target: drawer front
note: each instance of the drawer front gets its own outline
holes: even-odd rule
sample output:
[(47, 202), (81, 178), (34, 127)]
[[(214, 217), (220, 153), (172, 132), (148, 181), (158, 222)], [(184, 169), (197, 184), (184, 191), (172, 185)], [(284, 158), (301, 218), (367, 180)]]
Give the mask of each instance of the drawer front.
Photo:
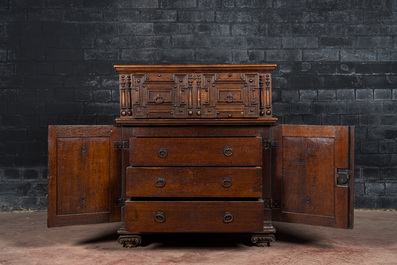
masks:
[(264, 217), (263, 202), (257, 201), (241, 201), (162, 201), (126, 201), (126, 230), (130, 232), (229, 232), (259, 232), (263, 231), (263, 221)]
[(262, 138), (258, 137), (242, 138), (138, 138), (132, 137), (130, 140), (130, 165), (135, 166), (262, 166)]
[(258, 198), (262, 196), (262, 167), (160, 167), (128, 167), (126, 177), (126, 195), (129, 197), (226, 197), (235, 197)]

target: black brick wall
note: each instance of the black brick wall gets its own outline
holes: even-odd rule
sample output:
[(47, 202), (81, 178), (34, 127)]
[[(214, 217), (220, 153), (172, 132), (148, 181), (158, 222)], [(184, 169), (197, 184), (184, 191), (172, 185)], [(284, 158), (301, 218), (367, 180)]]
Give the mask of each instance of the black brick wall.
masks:
[(112, 124), (118, 109), (117, 77), (113, 64), (196, 64), (229, 63), (277, 63), (278, 67), (274, 74), (274, 112), (281, 123), (306, 124), (356, 125), (356, 208), (397, 208), (397, 0), (364, 1), (318, 0), (117, 0), (1, 0), (0, 5), (0, 210), (46, 209), (47, 126), (51, 124)]

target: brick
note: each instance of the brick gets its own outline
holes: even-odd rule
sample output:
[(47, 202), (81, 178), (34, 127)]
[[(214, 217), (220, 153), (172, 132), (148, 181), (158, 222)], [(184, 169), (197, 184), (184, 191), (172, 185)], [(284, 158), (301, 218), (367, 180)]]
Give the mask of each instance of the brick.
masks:
[(199, 10), (200, 9), (208, 9), (212, 10), (217, 9), (230, 8), (234, 7), (234, 0), (199, 0), (198, 3)]
[(360, 195), (364, 195), (365, 193), (365, 187), (364, 183), (355, 183), (354, 188), (354, 192), (355, 196)]
[(275, 37), (259, 37), (255, 38), (249, 37), (247, 39), (247, 44), (249, 48), (271, 49), (281, 49), (281, 38)]
[(377, 115), (359, 115), (359, 123), (361, 126), (372, 125), (378, 125), (379, 123), (379, 116)]
[(216, 17), (215, 21), (219, 23), (245, 23), (250, 22), (252, 21), (252, 17), (250, 12), (244, 11), (237, 12), (233, 11), (216, 11), (216, 13), (215, 17)]
[(54, 92), (54, 99), (58, 101), (65, 102), (71, 102), (74, 100), (75, 96), (74, 90), (73, 89), (69, 89), (57, 88)]
[(163, 8), (171, 8), (178, 9), (191, 8), (195, 8), (196, 6), (196, 0), (186, 0), (182, 1), (178, 0), (160, 0), (160, 7)]
[(370, 154), (377, 154), (379, 150), (379, 146), (378, 141), (361, 141), (361, 153)]
[(382, 103), (367, 101), (365, 102), (349, 102), (349, 104), (347, 104), (347, 114), (360, 114), (364, 115), (379, 114), (383, 113), (383, 105)]
[(322, 76), (308, 75), (301, 74), (303, 75), (292, 75), (289, 77), (288, 84), (293, 86), (294, 88), (299, 89), (304, 89), (309, 87), (314, 88), (320, 87), (324, 87), (324, 77)]
[(367, 126), (359, 126), (355, 128), (355, 138), (359, 140), (362, 139), (360, 140), (364, 139), (367, 139), (368, 134), (368, 130)]
[(16, 101), (17, 97), (17, 94), (18, 90), (16, 89), (9, 89), (5, 88), (7, 89), (0, 89), (0, 102), (7, 102)]
[(290, 104), (288, 103), (275, 102), (274, 104), (273, 102), (273, 112), (277, 115), (286, 115), (290, 114)]
[(355, 99), (355, 96), (354, 89), (339, 89), (335, 92), (337, 92), (337, 100), (350, 101)]
[(315, 49), (311, 49), (307, 50), (303, 50), (303, 60), (306, 61), (339, 61), (339, 50), (329, 49), (319, 49), (313, 50)]
[(335, 63), (318, 63), (320, 64), (316, 64), (316, 73), (321, 74), (335, 74), (336, 72), (337, 64)]
[(291, 111), (292, 113), (297, 114), (312, 114), (313, 112), (313, 106), (311, 102), (292, 102), (290, 105)]
[(3, 172), (4, 172), (4, 176), (3, 178), (8, 181), (16, 181), (21, 179), (21, 171), (18, 169), (4, 169)]
[(374, 89), (374, 99), (377, 100), (390, 100), (391, 98), (391, 89)]
[(317, 90), (300, 90), (299, 92), (299, 96), (301, 101), (316, 101), (317, 99)]
[(365, 87), (372, 88), (385, 88), (392, 87), (394, 83), (395, 85), (397, 82), (397, 76), (388, 76), (382, 75), (384, 76), (363, 76), (363, 84)]
[(236, 0), (235, 7), (238, 8), (271, 8), (272, 6), (272, 1), (270, 0)]
[(26, 169), (22, 171), (22, 176), (24, 180), (38, 180), (40, 177), (40, 172), (38, 170), (34, 169)]
[(385, 179), (396, 180), (397, 178), (397, 168), (394, 166), (390, 167), (383, 167), (381, 170), (381, 179)]
[(113, 49), (85, 49), (84, 52), (84, 59), (87, 60), (118, 60), (119, 58), (119, 50)]
[(340, 115), (322, 115), (321, 120), (322, 120), (321, 124), (326, 125), (340, 125), (341, 123), (340, 119)]
[(282, 40), (282, 47), (285, 48), (309, 48), (307, 49), (314, 48), (318, 48), (318, 38), (314, 37), (283, 37)]
[(318, 90), (318, 100), (321, 101), (332, 101), (336, 100), (336, 91), (334, 90)]
[(101, 10), (97, 9), (89, 8), (80, 8), (78, 9), (66, 9), (64, 18), (65, 17), (64, 21), (73, 22), (92, 22), (101, 21), (102, 19), (102, 14)]
[(232, 25), (232, 35), (239, 36), (246, 36), (250, 35), (265, 36), (267, 35), (268, 27), (266, 24), (236, 24)]
[(35, 209), (37, 204), (37, 198), (35, 197), (28, 197), (26, 198), (21, 198), (21, 208), (25, 210), (28, 210)]
[(384, 114), (393, 114), (397, 113), (397, 104), (393, 101), (385, 101), (384, 100), (383, 105)]
[(350, 62), (347, 62), (343, 63), (338, 63), (337, 68), (337, 73), (354, 73), (355, 71), (355, 64)]
[(55, 49), (47, 49), (45, 54), (45, 58), (50, 61), (66, 60), (67, 61), (83, 60), (83, 50), (81, 49), (57, 49), (53, 48)]
[(340, 51), (340, 60), (343, 61), (351, 62), (364, 61), (376, 61), (376, 51), (372, 50), (362, 49), (345, 49)]
[(243, 50), (239, 51), (234, 51), (233, 54), (233, 63), (255, 62), (257, 62), (255, 63), (264, 61), (264, 51), (262, 50), (253, 50), (245, 51), (247, 50)]
[(196, 57), (197, 61), (203, 61), (211, 63), (220, 63), (222, 62), (227, 63), (232, 61), (232, 52), (226, 49), (218, 50), (196, 49)]
[(282, 90), (281, 93), (281, 101), (284, 102), (292, 102), (299, 101), (299, 91), (293, 90)]
[(113, 35), (118, 29), (118, 25), (114, 23), (80, 23), (80, 26), (81, 34), (86, 37), (89, 36), (94, 36)]
[(114, 103), (98, 103), (94, 102), (96, 103), (87, 103), (85, 106), (85, 108), (84, 113), (90, 115), (96, 114), (99, 115), (108, 115), (109, 113), (113, 113), (115, 114), (119, 112), (119, 108), (118, 104)]
[(300, 115), (290, 115), (285, 117), (285, 123), (288, 124), (303, 124), (303, 117)]
[(158, 2), (158, 0), (136, 0), (132, 1), (128, 0), (119, 0), (118, 3), (118, 7), (121, 8), (126, 8), (124, 7), (131, 8), (157, 8), (159, 7)]
[(48, 114), (62, 115), (77, 115), (81, 114), (83, 109), (83, 105), (79, 103), (75, 103), (69, 102), (65, 103), (61, 102), (56, 102), (58, 103), (47, 103), (46, 108), (46, 110)]
[(375, 127), (371, 127), (368, 132), (368, 139), (376, 140), (383, 139), (381, 140), (388, 139), (397, 139), (397, 128), (394, 126), (377, 126)]
[(137, 35), (153, 35), (154, 31), (154, 23), (121, 23), (123, 24), (119, 24), (119, 34), (122, 35), (134, 36)]
[[(118, 12), (117, 17), (119, 22), (129, 22), (127, 23), (135, 22), (139, 22), (140, 15), (140, 11), (137, 9), (119, 9)], [(126, 1), (131, 2), (133, 1), (123, 0)]]
[(374, 93), (373, 89), (357, 89), (356, 92), (356, 100), (372, 100), (374, 95)]
[(287, 61), (302, 61), (302, 50), (267, 50), (266, 53), (266, 57), (268, 62), (274, 61), (272, 62)]
[(397, 153), (397, 140), (381, 140), (379, 143), (379, 153), (391, 154), (395, 153), (393, 154)]
[(314, 113), (318, 113), (335, 114), (346, 114), (346, 104), (341, 102), (315, 102), (314, 105)]
[(352, 47), (354, 43), (354, 39), (350, 37), (344, 36), (346, 37), (321, 37), (320, 42), (321, 46), (326, 47)]
[(393, 38), (391, 37), (373, 37), (375, 36), (367, 37), (362, 37), (360, 36), (356, 38), (356, 45), (354, 45), (358, 48), (374, 48), (372, 47), (381, 48), (392, 48), (393, 46)]
[(359, 125), (358, 120), (358, 116), (356, 115), (342, 115), (341, 118), (341, 125), (346, 126), (357, 126)]
[(121, 55), (122, 60), (124, 61), (128, 61), (136, 63), (143, 63), (149, 61), (158, 61), (159, 59), (159, 54), (157, 50), (153, 49), (145, 49), (147, 50), (139, 49), (129, 49), (127, 50), (122, 50)]
[[(159, 35), (163, 34), (166, 35), (183, 35), (190, 34), (195, 31), (200, 32), (201, 34), (200, 28), (204, 33), (208, 33), (212, 32), (212, 28), (217, 28), (215, 27), (219, 25), (209, 24), (200, 24), (196, 26), (192, 23), (155, 23), (154, 22), (153, 27), (154, 34)], [(220, 27), (224, 26), (229, 27), (228, 25), (220, 25)]]
[[(389, 195), (395, 195), (393, 196), (397, 195), (397, 183), (386, 183), (386, 194)], [(395, 176), (397, 176), (396, 174)]]
[(111, 100), (111, 91), (109, 90), (95, 90), (93, 91), (94, 101), (97, 102), (110, 102)]
[(365, 191), (367, 195), (377, 196), (386, 194), (385, 193), (385, 184), (383, 183), (365, 183)]
[[(397, 59), (397, 51), (394, 49), (387, 49), (389, 50), (383, 49), (378, 49), (377, 54), (378, 61), (396, 61)], [(397, 45), (394, 45), (395, 48)]]
[(175, 22), (176, 20), (177, 14), (175, 10), (143, 10), (145, 11), (141, 11), (140, 16), (142, 22)]
[(396, 125), (397, 123), (397, 115), (395, 114), (388, 114), (380, 116), (379, 121), (380, 124), (383, 125)]
[(176, 49), (174, 50), (160, 50), (159, 53), (159, 57), (160, 61), (169, 62), (167, 63), (180, 62), (185, 62), (194, 61), (195, 59), (195, 53), (194, 49)]
[(316, 125), (321, 125), (322, 123), (322, 119), (321, 115), (302, 115), (302, 118), (303, 124)]
[[(106, 8), (115, 7), (114, 3), (110, 1), (110, 2), (106, 0), (84, 0), (82, 1), (82, 5), (83, 7), (100, 8)], [(71, 0), (67, 0), (69, 1)]]

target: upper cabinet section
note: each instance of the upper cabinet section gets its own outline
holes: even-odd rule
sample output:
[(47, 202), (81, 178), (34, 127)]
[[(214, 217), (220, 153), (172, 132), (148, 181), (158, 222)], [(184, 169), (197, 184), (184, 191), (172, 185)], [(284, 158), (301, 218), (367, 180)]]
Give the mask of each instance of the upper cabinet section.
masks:
[(271, 74), (277, 65), (269, 64), (262, 65), (126, 65), (116, 65), (115, 67), (119, 75), (120, 107), (120, 118), (116, 120), (118, 124), (130, 124), (143, 123), (147, 120), (156, 120), (160, 123), (167, 121), (177, 123), (177, 119), (189, 119), (193, 123), (204, 123), (209, 120), (223, 121), (227, 123), (231, 123), (252, 118), (252, 122), (259, 121), (269, 123), (273, 123), (277, 120), (272, 117), (272, 83)]

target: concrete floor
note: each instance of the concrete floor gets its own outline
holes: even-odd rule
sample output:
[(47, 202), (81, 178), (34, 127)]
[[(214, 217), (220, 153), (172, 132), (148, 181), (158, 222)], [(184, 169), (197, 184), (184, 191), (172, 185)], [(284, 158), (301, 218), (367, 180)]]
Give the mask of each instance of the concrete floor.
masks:
[(269, 247), (262, 248), (249, 245), (248, 235), (205, 235), (201, 234), (169, 235), (153, 236), (144, 238), (143, 247), (131, 249), (123, 248), (117, 241), (118, 236), (116, 232), (120, 223), (76, 226), (50, 229), (46, 227), (46, 212), (0, 213), (0, 264), (74, 264), (228, 264), (372, 264), (397, 264), (397, 211), (369, 211), (357, 210), (355, 214), (355, 229), (347, 230), (292, 224), (276, 223), (277, 233), (277, 240)]

